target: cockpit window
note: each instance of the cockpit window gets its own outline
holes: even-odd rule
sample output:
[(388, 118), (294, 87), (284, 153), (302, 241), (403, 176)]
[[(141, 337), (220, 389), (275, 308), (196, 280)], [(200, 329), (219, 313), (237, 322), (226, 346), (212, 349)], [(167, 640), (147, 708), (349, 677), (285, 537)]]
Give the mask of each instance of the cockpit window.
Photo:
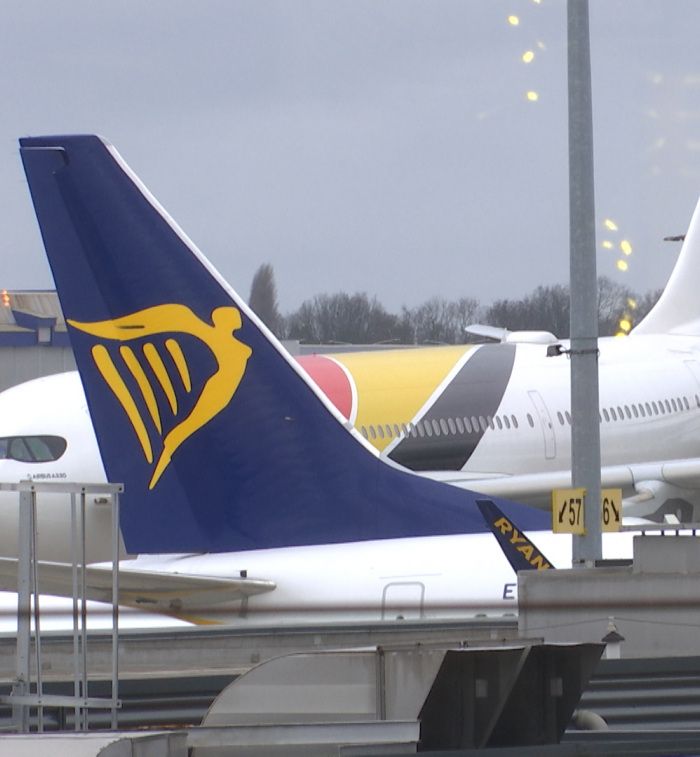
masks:
[(67, 444), (66, 439), (56, 436), (42, 435), (35, 436), (0, 437), (0, 459), (10, 459), (24, 462), (41, 463), (57, 460), (64, 454)]

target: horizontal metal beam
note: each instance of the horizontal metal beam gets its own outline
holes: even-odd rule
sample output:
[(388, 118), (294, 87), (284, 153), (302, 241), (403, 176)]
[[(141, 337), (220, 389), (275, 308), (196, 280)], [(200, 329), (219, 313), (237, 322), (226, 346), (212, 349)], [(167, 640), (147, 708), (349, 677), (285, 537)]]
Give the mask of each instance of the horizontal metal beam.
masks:
[(94, 483), (72, 482), (39, 482), (31, 480), (27, 480), (14, 483), (0, 483), (0, 491), (63, 493), (73, 493), (77, 494), (88, 493), (110, 494), (117, 493), (123, 493), (125, 486), (121, 483)]
[(338, 722), (304, 724), (280, 724), (197, 727), (188, 730), (187, 747), (278, 746), (337, 744), (349, 745), (354, 744), (402, 744), (415, 743), (419, 740), (420, 726), (418, 721), (361, 721), (352, 723)]
[[(73, 696), (53, 695), (44, 694), (40, 695), (11, 695), (0, 696), (0, 704), (42, 707), (74, 707), (104, 709), (111, 709), (115, 704), (114, 700), (105, 698), (97, 698), (93, 697), (83, 698), (77, 698)], [(117, 699), (116, 706), (121, 708), (121, 701)]]

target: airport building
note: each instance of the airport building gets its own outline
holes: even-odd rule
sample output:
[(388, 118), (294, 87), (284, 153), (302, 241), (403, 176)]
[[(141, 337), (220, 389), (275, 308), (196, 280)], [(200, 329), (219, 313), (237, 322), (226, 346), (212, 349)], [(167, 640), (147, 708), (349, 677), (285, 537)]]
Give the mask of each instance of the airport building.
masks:
[(7, 291), (3, 289), (0, 293), (0, 391), (33, 378), (76, 369), (76, 367), (56, 291), (28, 290)]

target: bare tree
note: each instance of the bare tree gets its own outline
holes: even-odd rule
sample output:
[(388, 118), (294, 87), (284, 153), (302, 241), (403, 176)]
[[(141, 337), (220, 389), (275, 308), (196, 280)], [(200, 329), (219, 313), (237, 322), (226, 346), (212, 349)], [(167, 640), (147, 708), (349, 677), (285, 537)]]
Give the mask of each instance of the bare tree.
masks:
[(288, 316), (287, 322), (288, 337), (316, 343), (344, 342), (356, 344), (367, 344), (385, 341), (402, 341), (404, 335), (400, 319), (386, 311), (376, 298), (371, 299), (364, 293), (349, 295), (345, 293), (331, 295), (319, 295), (303, 303), (297, 311)]
[(479, 304), (477, 300), (465, 297), (455, 301), (448, 301), (435, 297), (412, 309), (403, 308), (402, 319), (406, 325), (406, 329), (411, 336), (414, 343), (439, 343), (456, 344), (466, 342), (465, 327), (478, 320)]
[(284, 321), (278, 309), (276, 288), (273, 269), (270, 264), (265, 263), (258, 268), (253, 278), (249, 300), (250, 307), (273, 333), (278, 336), (282, 336)]
[(568, 337), (570, 328), (569, 319), (570, 308), (568, 287), (563, 285), (538, 286), (531, 294), (520, 300), (498, 300), (486, 309), (486, 322), (492, 325), (504, 327), (512, 331), (529, 330), (550, 331), (558, 337), (564, 338)]

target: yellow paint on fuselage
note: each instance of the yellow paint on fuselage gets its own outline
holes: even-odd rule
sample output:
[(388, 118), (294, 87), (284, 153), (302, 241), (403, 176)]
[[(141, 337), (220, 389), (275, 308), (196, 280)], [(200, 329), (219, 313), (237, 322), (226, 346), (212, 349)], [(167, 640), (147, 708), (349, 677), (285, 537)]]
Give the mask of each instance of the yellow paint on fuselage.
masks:
[[(422, 348), (334, 354), (330, 356), (344, 366), (353, 378), (357, 393), (356, 429), (382, 426), (407, 424), (413, 421), (419, 411), (456, 364), (464, 355), (475, 348), (471, 345), (459, 345)], [(384, 434), (384, 438), (369, 438), (370, 442), (381, 452), (397, 437)]]

